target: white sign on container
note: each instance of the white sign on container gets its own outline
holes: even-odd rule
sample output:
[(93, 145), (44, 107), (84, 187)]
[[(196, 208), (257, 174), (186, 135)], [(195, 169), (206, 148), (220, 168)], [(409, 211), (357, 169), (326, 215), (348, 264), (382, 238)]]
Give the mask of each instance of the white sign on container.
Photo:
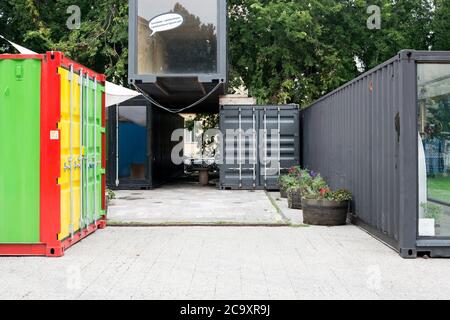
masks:
[(182, 25), (184, 23), (184, 19), (180, 14), (174, 13), (166, 13), (168, 14), (164, 14), (157, 16), (150, 20), (149, 25), (149, 27), (152, 32), (151, 36), (158, 32), (166, 31), (175, 29)]

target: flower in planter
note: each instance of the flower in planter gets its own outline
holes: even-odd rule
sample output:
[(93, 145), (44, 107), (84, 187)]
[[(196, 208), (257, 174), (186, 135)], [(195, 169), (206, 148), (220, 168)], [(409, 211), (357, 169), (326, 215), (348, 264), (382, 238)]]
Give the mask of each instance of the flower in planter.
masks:
[(352, 194), (348, 191), (344, 189), (341, 189), (333, 193), (333, 197), (334, 201), (344, 202), (345, 201), (351, 201), (353, 197), (352, 198)]
[(301, 175), (302, 171), (301, 167), (297, 166), (293, 166), (295, 167), (291, 167), (288, 172), (288, 175), (294, 177), (299, 177)]
[(320, 195), (323, 197), (324, 197), (332, 191), (328, 188), (323, 188), (319, 190)]

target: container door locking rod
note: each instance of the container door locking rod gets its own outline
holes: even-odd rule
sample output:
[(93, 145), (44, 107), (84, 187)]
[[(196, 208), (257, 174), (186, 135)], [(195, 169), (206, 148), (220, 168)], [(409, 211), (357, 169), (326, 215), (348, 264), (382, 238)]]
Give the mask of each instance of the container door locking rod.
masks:
[(239, 148), (238, 146), (239, 152), (239, 158), (238, 156), (239, 162), (239, 188), (242, 188), (243, 184), (242, 183), (242, 110), (240, 107), (239, 110)]
[(97, 213), (98, 215), (97, 206), (97, 133), (98, 135), (97, 126), (97, 80), (95, 76), (94, 78), (94, 83), (93, 81), (94, 91), (94, 158), (94, 191), (94, 223), (97, 224)]
[(89, 215), (89, 160), (89, 89), (90, 91), (89, 82), (89, 75), (90, 74), (86, 73), (86, 84), (85, 82), (86, 90), (86, 95), (85, 130), (85, 140), (86, 144), (85, 157), (85, 161), (86, 191), (85, 196), (86, 202), (85, 200), (86, 206), (86, 218), (85, 216), (86, 222), (86, 227), (90, 226)]
[(81, 68), (80, 73), (79, 81), (80, 93), (80, 137), (79, 147), (80, 146), (79, 153), (79, 157), (80, 179), (80, 219), (79, 223), (80, 225), (80, 229), (83, 228), (83, 213), (84, 209), (83, 200), (83, 185), (84, 181), (83, 174), (84, 176), (83, 159), (83, 71)]
[(69, 146), (69, 151), (70, 155), (68, 160), (69, 164), (70, 176), (70, 223), (69, 230), (72, 240), (74, 236), (74, 201), (73, 178), (73, 156), (74, 158), (73, 149), (73, 91), (73, 85), (74, 69), (73, 64), (70, 65), (69, 80), (69, 90), (70, 100), (69, 105), (70, 113)]
[(120, 108), (118, 103), (116, 106), (116, 178), (115, 183), (117, 188), (118, 187), (120, 183), (119, 178), (119, 108)]
[(267, 153), (268, 149), (268, 138), (267, 133), (268, 135), (267, 126), (267, 110), (268, 109), (264, 108), (264, 151), (264, 184), (266, 189), (267, 187), (267, 165), (268, 157)]
[(253, 148), (252, 152), (253, 156), (253, 187), (256, 188), (256, 173), (257, 155), (257, 151), (256, 153), (257, 147), (257, 141), (256, 122), (256, 110), (254, 107), (252, 112), (253, 126), (253, 142), (252, 146)]
[(278, 108), (278, 175), (281, 176), (281, 110), (282, 109)]

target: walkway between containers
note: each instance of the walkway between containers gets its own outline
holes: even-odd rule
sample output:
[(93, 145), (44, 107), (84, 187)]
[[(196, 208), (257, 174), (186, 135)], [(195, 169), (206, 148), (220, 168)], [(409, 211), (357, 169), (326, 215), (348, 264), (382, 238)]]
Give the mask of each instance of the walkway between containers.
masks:
[(204, 225), (222, 226), (226, 225), (263, 226), (284, 226), (294, 224), (301, 224), (303, 220), (301, 211), (288, 209), (286, 199), (279, 199), (279, 192), (228, 190), (219, 190), (213, 183), (205, 187), (200, 185), (192, 180), (185, 179), (174, 183), (165, 185), (153, 190), (143, 190), (115, 191), (115, 199), (110, 201), (108, 211), (108, 225), (117, 226)]

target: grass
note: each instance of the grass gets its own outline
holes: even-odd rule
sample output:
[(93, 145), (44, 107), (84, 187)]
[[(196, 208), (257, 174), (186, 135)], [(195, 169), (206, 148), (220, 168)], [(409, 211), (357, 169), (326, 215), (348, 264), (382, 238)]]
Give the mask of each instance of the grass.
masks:
[(444, 177), (428, 178), (428, 196), (431, 200), (432, 199), (445, 202), (450, 203), (450, 176), (446, 176), (448, 177)]

